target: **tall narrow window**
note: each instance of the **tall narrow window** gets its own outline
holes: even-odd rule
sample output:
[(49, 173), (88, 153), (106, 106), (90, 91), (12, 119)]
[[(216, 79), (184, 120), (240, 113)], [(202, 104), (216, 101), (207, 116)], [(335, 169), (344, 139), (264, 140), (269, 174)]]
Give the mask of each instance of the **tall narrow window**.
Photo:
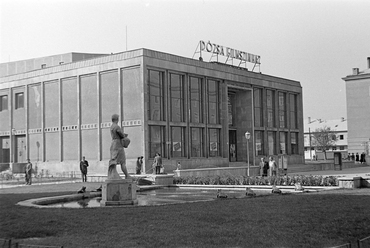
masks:
[(150, 126), (149, 129), (149, 134), (150, 138), (149, 143), (149, 152), (150, 158), (154, 158), (154, 157), (157, 152), (161, 154), (162, 158), (166, 156), (165, 151), (164, 144), (165, 139), (164, 134), (164, 127), (160, 126)]
[(275, 132), (268, 132), (268, 146), (269, 152), (268, 150), (268, 155), (272, 155), (276, 154), (275, 149), (276, 145), (275, 144), (276, 141), (275, 136)]
[(293, 129), (297, 129), (297, 95), (291, 94), (290, 95), (290, 103), (289, 101), (290, 109), (290, 128)]
[(171, 127), (171, 131), (172, 147), (171, 156), (174, 157), (185, 157), (185, 148), (186, 150), (185, 141), (185, 128), (181, 127)]
[(8, 110), (8, 96), (6, 95), (2, 95), (4, 96), (0, 96), (0, 112), (6, 110)]
[(235, 111), (235, 94), (228, 94), (228, 122), (229, 126), (233, 126), (235, 123), (235, 116), (236, 118)]
[(294, 154), (299, 154), (298, 151), (298, 133), (296, 133), (292, 132), (291, 135), (291, 153)]
[(191, 138), (192, 136), (191, 145), (191, 157), (203, 157), (203, 129), (201, 128), (191, 128)]
[(211, 124), (219, 124), (219, 110), (218, 106), (219, 102), (219, 82), (212, 80), (208, 80), (208, 122)]
[(24, 96), (23, 92), (19, 93), (16, 93), (15, 96), (15, 109), (24, 108)]
[(194, 77), (190, 77), (190, 105), (191, 103), (190, 110), (191, 114), (190, 121), (194, 123), (202, 123), (203, 121), (202, 94), (202, 88), (201, 79), (199, 78)]
[(180, 75), (174, 74), (170, 74), (170, 88), (171, 106), (170, 104), (171, 112), (171, 121), (174, 122), (183, 122), (184, 120), (184, 96), (183, 83), (182, 76)]
[(164, 120), (163, 101), (163, 76), (161, 72), (152, 70), (149, 70), (149, 108), (148, 106), (149, 112), (149, 119), (158, 121), (160, 120)]
[(220, 130), (218, 129), (209, 129), (209, 138), (210, 142), (209, 147), (209, 156), (211, 157), (215, 157), (220, 156), (221, 153), (220, 148)]
[(267, 126), (270, 127), (275, 127), (275, 115), (274, 106), (275, 108), (274, 99), (274, 92), (271, 90), (266, 90), (267, 106), (267, 114), (268, 120)]
[(287, 148), (287, 133), (285, 132), (280, 132), (280, 154), (286, 154)]
[(255, 131), (255, 141), (256, 153), (257, 157), (259, 155), (264, 155), (264, 145), (263, 132), (261, 131)]
[(263, 114), (262, 95), (262, 89), (256, 88), (254, 88), (254, 118), (255, 126), (258, 127), (262, 127), (263, 125)]
[(286, 128), (286, 93), (280, 92), (279, 93), (279, 126), (281, 128)]

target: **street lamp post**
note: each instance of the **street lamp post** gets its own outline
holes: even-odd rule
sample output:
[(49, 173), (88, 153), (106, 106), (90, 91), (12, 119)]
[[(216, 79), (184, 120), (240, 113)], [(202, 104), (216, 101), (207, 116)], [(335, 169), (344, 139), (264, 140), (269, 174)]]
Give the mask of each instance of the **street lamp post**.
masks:
[(250, 171), (249, 156), (249, 144), (250, 134), (248, 131), (245, 133), (245, 137), (247, 140), (247, 164), (248, 168), (247, 172), (248, 178), (250, 175)]

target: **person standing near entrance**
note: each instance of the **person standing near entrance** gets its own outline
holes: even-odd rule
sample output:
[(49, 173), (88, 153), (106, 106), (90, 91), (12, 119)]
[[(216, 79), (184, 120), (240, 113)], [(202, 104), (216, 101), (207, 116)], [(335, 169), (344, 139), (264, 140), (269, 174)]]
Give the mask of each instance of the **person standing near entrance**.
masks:
[(266, 160), (265, 162), (265, 158), (263, 156), (261, 159), (260, 166), (261, 172), (261, 176), (266, 177), (268, 173), (269, 165), (269, 164)]
[(156, 153), (156, 155), (154, 159), (154, 163), (153, 164), (155, 168), (155, 174), (160, 174), (160, 170), (162, 166), (162, 159), (159, 153)]
[(27, 159), (27, 163), (25, 172), (26, 176), (26, 185), (31, 185), (32, 183), (32, 162), (31, 164), (30, 159)]
[(80, 162), (80, 169), (82, 177), (82, 182), (87, 182), (87, 168), (89, 165), (87, 160), (85, 160), (85, 156), (83, 156), (83, 158)]
[(137, 158), (136, 167), (136, 174), (139, 174), (137, 175), (141, 174), (143, 161), (143, 156)]
[(273, 156), (270, 156), (269, 159), (269, 164), (270, 176), (276, 176), (276, 172), (277, 166)]

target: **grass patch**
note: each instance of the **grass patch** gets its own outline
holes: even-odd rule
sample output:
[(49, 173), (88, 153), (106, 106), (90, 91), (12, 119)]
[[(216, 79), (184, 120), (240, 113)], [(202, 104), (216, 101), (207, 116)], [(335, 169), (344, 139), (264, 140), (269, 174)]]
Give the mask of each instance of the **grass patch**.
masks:
[(294, 195), (276, 195), (268, 197), (260, 197), (244, 199), (224, 199), (211, 202), (203, 202), (162, 206), (131, 207), (123, 208), (54, 209), (42, 209), (30, 208), (14, 205), (18, 202), (26, 199), (68, 194), (73, 192), (60, 192), (56, 193), (0, 194), (0, 238), (10, 238), (21, 241), (26, 239), (28, 244), (59, 245), (66, 247), (329, 247), (345, 243), (349, 241), (354, 244), (356, 240), (370, 235), (370, 212), (366, 206), (370, 205), (370, 195), (330, 194), (313, 193)]

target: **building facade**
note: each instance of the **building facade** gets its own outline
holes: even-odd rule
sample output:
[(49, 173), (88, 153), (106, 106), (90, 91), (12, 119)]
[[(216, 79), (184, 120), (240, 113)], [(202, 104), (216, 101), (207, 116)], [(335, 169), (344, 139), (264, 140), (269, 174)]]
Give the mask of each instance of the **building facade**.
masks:
[[(89, 162), (90, 173), (106, 173), (109, 159), (111, 115), (116, 113), (120, 115), (120, 124), (131, 140), (131, 144), (126, 150), (128, 171), (134, 172), (137, 157), (144, 156), (145, 171), (150, 171), (154, 155), (158, 151), (162, 156), (165, 169), (169, 171), (176, 168), (177, 161), (181, 163), (183, 169), (229, 166), (231, 162), (246, 162), (248, 154), (251, 164), (258, 163), (260, 156), (286, 154), (289, 163), (304, 163), (303, 131), (302, 89), (299, 82), (253, 72), (235, 66), (201, 61), (146, 49), (130, 51), (50, 66), (46, 64), (39, 69), (0, 77), (0, 163), (24, 163), (28, 157), (41, 168), (51, 172), (62, 171), (79, 171), (78, 162), (84, 155)], [(246, 131), (251, 133), (247, 152)]]
[(348, 120), (348, 148), (349, 152), (358, 153), (360, 154), (364, 152), (369, 156), (370, 136), (370, 64), (370, 56), (367, 59), (367, 69), (361, 71), (357, 68), (353, 68), (353, 73), (342, 79), (345, 81), (346, 87), (347, 114)]
[(342, 158), (347, 158), (348, 152), (348, 135), (347, 120), (343, 117), (339, 119), (328, 120), (316, 119), (308, 118), (304, 123), (304, 139), (305, 159), (308, 160), (325, 159), (325, 156), (323, 152), (316, 149), (313, 139), (314, 139), (314, 134), (317, 129), (328, 127), (336, 137), (336, 143), (326, 151), (326, 158), (330, 159), (334, 158), (334, 152), (342, 152)]

